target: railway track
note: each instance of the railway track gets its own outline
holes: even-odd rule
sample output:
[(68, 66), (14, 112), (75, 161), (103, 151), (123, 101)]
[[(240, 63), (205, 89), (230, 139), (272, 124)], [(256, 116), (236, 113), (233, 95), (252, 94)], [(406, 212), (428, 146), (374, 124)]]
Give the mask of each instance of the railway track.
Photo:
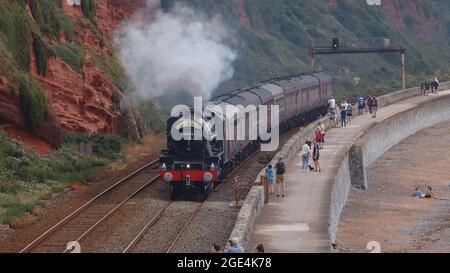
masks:
[(112, 215), (130, 199), (149, 186), (159, 180), (159, 159), (145, 165), (117, 182), (93, 198), (51, 227), (41, 235), (23, 248), (19, 253), (39, 252), (64, 253), (72, 250), (65, 247), (70, 242), (80, 242), (89, 234), (108, 218)]
[[(140, 242), (144, 239), (148, 231), (158, 223), (162, 218), (170, 207), (176, 201), (170, 201), (151, 218), (147, 223), (121, 253), (130, 253), (139, 247)], [(173, 239), (167, 244), (168, 246), (165, 252), (170, 253), (174, 248), (187, 229), (195, 218), (199, 213), (205, 204), (208, 199), (207, 199), (196, 205), (197, 206), (190, 215), (181, 228), (174, 239)], [(237, 168), (233, 170), (225, 181), (217, 186), (213, 191), (216, 192), (224, 185), (234, 178), (234, 175), (239, 171), (243, 169), (250, 162), (256, 158), (259, 154), (259, 152), (256, 152), (241, 163)], [(173, 215), (167, 215), (167, 217), (174, 218)], [(174, 222), (177, 222), (177, 219), (170, 219)]]

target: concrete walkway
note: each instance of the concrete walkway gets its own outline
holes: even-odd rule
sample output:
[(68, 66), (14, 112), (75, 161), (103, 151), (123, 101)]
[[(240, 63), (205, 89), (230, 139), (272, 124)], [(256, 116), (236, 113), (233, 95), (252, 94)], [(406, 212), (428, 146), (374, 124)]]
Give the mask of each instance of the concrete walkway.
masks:
[(377, 119), (373, 119), (368, 114), (354, 118), (351, 125), (346, 128), (335, 128), (327, 131), (325, 147), (321, 152), (321, 161), (322, 173), (305, 173), (301, 171), (300, 153), (287, 167), (286, 181), (287, 195), (284, 199), (271, 194), (269, 204), (265, 205), (255, 224), (248, 247), (247, 252), (252, 252), (256, 245), (260, 243), (264, 245), (266, 252), (280, 252), (285, 253), (292, 252), (299, 253), (330, 252), (331, 246), (329, 231), (330, 206), (333, 184), (338, 171), (340, 154), (346, 152), (350, 144), (370, 126), (397, 113), (414, 107), (419, 103), (434, 97), (450, 94), (448, 90), (436, 95), (432, 95), (428, 97), (415, 97), (395, 103), (389, 106), (379, 109)]

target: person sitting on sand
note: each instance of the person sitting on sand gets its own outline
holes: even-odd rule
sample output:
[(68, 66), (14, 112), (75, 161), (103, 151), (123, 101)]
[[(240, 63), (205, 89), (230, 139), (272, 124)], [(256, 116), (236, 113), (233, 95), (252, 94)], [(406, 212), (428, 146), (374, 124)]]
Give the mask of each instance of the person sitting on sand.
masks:
[(416, 188), (412, 195), (413, 197), (420, 198), (425, 198), (425, 193), (423, 192), (418, 188)]
[(432, 191), (432, 187), (431, 186), (427, 186), (427, 189), (425, 193), (425, 197), (423, 198), (436, 199), (440, 199), (435, 195), (434, 195)]

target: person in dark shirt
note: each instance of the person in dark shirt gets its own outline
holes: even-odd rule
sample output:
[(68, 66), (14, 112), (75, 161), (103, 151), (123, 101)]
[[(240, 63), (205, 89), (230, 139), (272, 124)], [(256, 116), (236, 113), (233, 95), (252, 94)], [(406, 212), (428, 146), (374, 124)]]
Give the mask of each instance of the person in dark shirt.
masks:
[(275, 166), (276, 172), (276, 194), (278, 198), (281, 192), (283, 198), (286, 195), (284, 183), (285, 183), (285, 177), (286, 168), (282, 158), (280, 158), (279, 157), (278, 162)]
[(373, 96), (371, 100), (372, 110), (373, 114), (372, 118), (376, 118), (377, 116), (378, 106), (378, 102), (376, 96)]
[(321, 172), (320, 161), (319, 163), (320, 155), (320, 147), (319, 142), (315, 141), (314, 143), (313, 150), (313, 159), (315, 166), (315, 171)]

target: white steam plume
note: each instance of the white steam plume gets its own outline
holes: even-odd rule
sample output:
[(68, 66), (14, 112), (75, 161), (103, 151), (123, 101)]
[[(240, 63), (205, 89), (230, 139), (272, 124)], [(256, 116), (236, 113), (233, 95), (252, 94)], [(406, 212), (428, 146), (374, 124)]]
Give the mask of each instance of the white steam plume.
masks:
[[(175, 96), (180, 93), (188, 94), (194, 96), (202, 96), (206, 99), (210, 97), (211, 93), (223, 82), (232, 78), (234, 74), (233, 61), (237, 58), (237, 54), (223, 43), (227, 33), (225, 29), (217, 18), (209, 19), (204, 18), (189, 8), (182, 6), (176, 6), (171, 12), (164, 12), (159, 9), (152, 15), (152, 20), (147, 24), (141, 22), (145, 20), (136, 20), (123, 25), (115, 39), (120, 59), (139, 94), (145, 98), (152, 98), (164, 96)], [(155, 7), (154, 1), (148, 1), (148, 7)]]

